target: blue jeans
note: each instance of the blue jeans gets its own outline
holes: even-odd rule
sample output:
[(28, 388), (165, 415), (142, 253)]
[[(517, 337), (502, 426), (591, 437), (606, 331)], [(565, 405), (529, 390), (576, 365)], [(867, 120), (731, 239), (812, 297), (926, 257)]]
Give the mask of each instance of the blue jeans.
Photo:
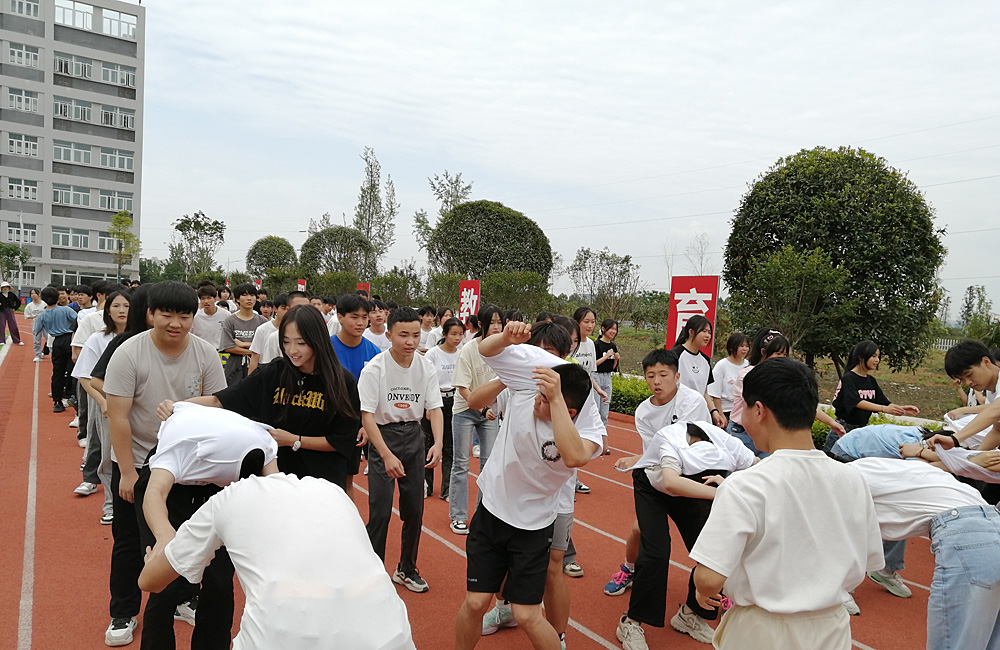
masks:
[(607, 427), (609, 413), (610, 403), (613, 388), (612, 377), (612, 373), (594, 373), (595, 382), (606, 392), (609, 401), (605, 401), (593, 390), (593, 396), (598, 406), (599, 411), (603, 424)]
[(738, 439), (756, 456), (761, 459), (768, 457), (770, 453), (758, 451), (752, 439), (741, 425), (730, 420), (725, 430)]
[(938, 515), (931, 522), (931, 549), (935, 556), (935, 568), (928, 605), (927, 626), (927, 650), (965, 650), (970, 648), (993, 650), (1000, 648), (1000, 625), (997, 620), (1000, 613), (1000, 515), (993, 506), (971, 506), (949, 510)]
[(489, 420), (479, 411), (468, 409), (452, 416), (453, 455), (449, 491), (449, 512), (451, 520), (465, 522), (468, 518), (469, 483), (468, 476), (473, 432), (477, 433), (480, 440), (479, 473), (487, 461), (496, 440), (498, 432), (497, 420)]

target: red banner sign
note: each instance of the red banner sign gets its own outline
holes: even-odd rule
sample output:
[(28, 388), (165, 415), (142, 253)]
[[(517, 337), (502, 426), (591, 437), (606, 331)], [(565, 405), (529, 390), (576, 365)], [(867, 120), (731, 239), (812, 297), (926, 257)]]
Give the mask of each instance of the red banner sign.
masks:
[(255, 286), (258, 291), (261, 289), (262, 285), (262, 280), (260, 279), (255, 279), (254, 282)]
[(358, 282), (357, 285), (357, 290), (364, 290), (364, 291), (369, 293), (370, 296), (370, 283), (366, 283)]
[(297, 282), (297, 290), (302, 292), (306, 291), (306, 280), (304, 279), (298, 279)]
[(227, 277), (225, 280), (225, 286), (229, 287), (231, 286), (231, 282), (229, 278)]
[(674, 277), (671, 284), (670, 301), (668, 316), (666, 347), (672, 347), (690, 318), (697, 315), (706, 317), (713, 326), (713, 339), (701, 350), (711, 358), (713, 349), (719, 282), (719, 276), (690, 276), (688, 277)]
[(478, 313), (480, 301), (480, 280), (466, 280), (460, 282), (459, 311), (459, 318), (463, 323), (466, 322), (469, 316)]

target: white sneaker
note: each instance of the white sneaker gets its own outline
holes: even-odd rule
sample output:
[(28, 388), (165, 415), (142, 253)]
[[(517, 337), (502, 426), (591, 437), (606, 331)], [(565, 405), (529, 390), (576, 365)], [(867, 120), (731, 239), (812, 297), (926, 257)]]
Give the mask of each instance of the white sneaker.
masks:
[(42, 357), (40, 356), (36, 356), (33, 361), (35, 362), (33, 363), (39, 363), (42, 361)]
[(492, 609), (483, 617), (482, 630), (481, 635), (485, 636), (493, 634), (502, 628), (512, 628), (517, 627), (517, 623), (514, 617), (510, 606), (504, 606), (498, 601)]
[(472, 456), (479, 459), (481, 450), (480, 445), (474, 445), (472, 451)]
[(21, 341), (16, 344), (19, 346), (24, 346), (24, 342), (22, 341)]
[(912, 593), (908, 586), (903, 582), (901, 577), (894, 571), (887, 569), (883, 569), (875, 572), (871, 572), (867, 574), (870, 579), (886, 588), (891, 594), (901, 598), (908, 598), (912, 596)]
[[(87, 449), (87, 439), (85, 438), (78, 438), (78, 446), (83, 449)], [(84, 461), (86, 457), (87, 456), (84, 456)]]
[(133, 642), (133, 632), (137, 625), (137, 620), (134, 616), (127, 618), (117, 618), (113, 619), (106, 631), (105, 642), (107, 646), (116, 647), (127, 645)]
[(193, 599), (193, 600), (182, 603), (175, 608), (174, 619), (186, 622), (191, 626), (195, 626), (197, 601)]
[(76, 488), (75, 488), (73, 492), (78, 495), (84, 496), (88, 496), (97, 492), (97, 488), (96, 484), (84, 481)]
[[(75, 416), (73, 420), (67, 425), (71, 428), (78, 428), (79, 426), (79, 420), (78, 416)], [(80, 445), (85, 447), (85, 443), (84, 442), (84, 445)]]
[(637, 622), (628, 621), (627, 616), (623, 615), (620, 620), (617, 627), (616, 634), (617, 639), (622, 643), (623, 650), (649, 650), (644, 637), (644, 631), (641, 625)]
[(708, 644), (712, 644), (714, 635), (714, 629), (709, 626), (707, 622), (691, 610), (685, 605), (681, 605), (677, 612), (670, 622), (671, 626), (678, 631), (687, 634), (697, 641)]
[(860, 609), (857, 604), (853, 598), (852, 594), (848, 593), (847, 598), (844, 602), (843, 605), (845, 609), (849, 615), (854, 616), (860, 615)]

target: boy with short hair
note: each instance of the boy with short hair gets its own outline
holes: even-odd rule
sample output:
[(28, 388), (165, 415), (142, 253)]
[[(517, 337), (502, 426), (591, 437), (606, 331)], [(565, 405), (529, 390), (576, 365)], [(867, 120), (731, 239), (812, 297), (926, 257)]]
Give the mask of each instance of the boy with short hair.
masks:
[(388, 315), (388, 311), (385, 303), (378, 299), (370, 300), (369, 323), (369, 327), (365, 331), (363, 336), (374, 344), (382, 351), (386, 350), (391, 346), (386, 335), (386, 329), (385, 325)]
[[(635, 426), (640, 438), (643, 454), (647, 450), (656, 432), (676, 422), (710, 421), (709, 409), (703, 397), (694, 390), (680, 383), (678, 353), (664, 348), (657, 348), (648, 353), (642, 361), (644, 377), (652, 395), (641, 403), (635, 410)], [(639, 553), (640, 531), (637, 518), (633, 523), (626, 542), (625, 561), (604, 588), (604, 594), (611, 596), (621, 595), (633, 584), (635, 565)], [(624, 457), (615, 462), (615, 467), (621, 469), (632, 467), (641, 458), (640, 454), (633, 457)]]
[[(416, 352), (420, 337), (419, 319), (414, 309), (398, 309), (389, 319), (388, 334), (392, 347), (369, 361), (361, 371), (358, 388), (361, 402), (362, 424), (370, 440), (369, 459), (369, 519), (367, 528), (374, 550), (384, 562), (386, 541), (396, 481), (400, 490), (399, 511), (402, 522), (400, 561), (392, 576), (393, 581), (416, 593), (426, 592), (429, 586), (419, 574), (416, 566), (424, 503), (424, 468), (435, 467), (441, 460), (443, 440), (442, 400), (436, 371), (431, 363)], [(361, 337), (364, 328), (359, 321), (352, 326), (350, 320), (362, 310), (367, 316), (367, 302), (357, 296), (346, 295), (338, 303), (338, 318), (342, 319), (343, 333), (350, 328), (352, 337), (356, 336), (360, 344), (374, 345)], [(419, 422), (425, 415), (431, 423), (434, 445), (425, 453), (423, 432)], [(342, 302), (345, 308), (358, 307), (353, 312), (340, 310)]]
[(267, 319), (254, 311), (257, 299), (257, 291), (253, 284), (246, 283), (235, 286), (233, 295), (239, 307), (238, 311), (224, 321), (221, 328), (220, 350), (230, 355), (225, 364), (225, 376), (229, 385), (233, 385), (246, 376), (249, 365), (250, 349), (257, 328), (266, 323)]
[(222, 325), (231, 315), (228, 309), (220, 309), (218, 305), (218, 289), (213, 285), (209, 284), (200, 287), (197, 291), (200, 304), (200, 308), (195, 315), (191, 331), (192, 334), (207, 341), (216, 349), (220, 349), (222, 333)]
[[(962, 407), (948, 413), (951, 418), (956, 419), (964, 415), (976, 414), (975, 418), (953, 436), (959, 442), (969, 440), (969, 444), (982, 449), (993, 449), (1000, 443), (1000, 433), (996, 426), (1000, 418), (1000, 404), (997, 399), (1000, 368), (989, 349), (979, 341), (964, 340), (949, 349), (945, 357), (945, 369), (947, 374), (973, 390), (982, 391), (985, 395), (985, 404), (972, 407)], [(942, 441), (942, 436), (938, 435), (931, 439), (932, 445)], [(992, 432), (986, 431), (992, 426)]]
[(437, 342), (432, 340), (432, 333), (436, 319), (436, 310), (431, 305), (425, 305), (419, 309), (418, 314), (420, 322), (420, 340), (418, 350), (421, 354), (425, 354), (427, 350), (434, 346)]
[(531, 325), (519, 322), (509, 322), (503, 332), (482, 340), (479, 351), (511, 393), (506, 416), (489, 462), (484, 467), (478, 481), (482, 499), (471, 522), (466, 549), (468, 559), (466, 599), (456, 618), (456, 649), (472, 649), (482, 635), (482, 621), (494, 594), (502, 589), (519, 627), (528, 635), (535, 649), (558, 650), (561, 642), (554, 628), (542, 615), (541, 608), (550, 561), (550, 551), (560, 494), (573, 478), (573, 471), (601, 454), (602, 438), (600, 430), (578, 431), (573, 420), (589, 398), (592, 386), (588, 372), (538, 347), (522, 344), (532, 339)]
[(45, 287), (41, 292), (41, 296), (47, 307), (36, 319), (33, 325), (33, 335), (37, 338), (41, 332), (45, 333), (51, 353), (52, 363), (52, 374), (50, 386), (53, 402), (53, 412), (60, 413), (66, 411), (63, 402), (66, 386), (66, 379), (71, 361), (71, 337), (77, 326), (77, 313), (68, 306), (58, 305), (60, 293), (52, 287)]
[[(848, 591), (855, 588), (867, 575), (884, 567), (881, 536), (871, 495), (860, 475), (816, 449), (810, 432), (819, 398), (815, 376), (803, 363), (787, 358), (774, 358), (757, 366), (746, 375), (742, 392), (746, 406), (741, 421), (758, 449), (772, 454), (753, 467), (730, 476), (717, 490), (710, 516), (689, 556), (698, 564), (693, 575), (701, 607), (719, 607), (722, 589), (735, 605), (725, 613), (713, 639), (713, 646), (722, 650), (737, 648), (777, 648), (811, 650), (849, 650), (851, 643), (849, 616), (843, 605)], [(625, 649), (644, 648), (644, 644), (625, 645)]]

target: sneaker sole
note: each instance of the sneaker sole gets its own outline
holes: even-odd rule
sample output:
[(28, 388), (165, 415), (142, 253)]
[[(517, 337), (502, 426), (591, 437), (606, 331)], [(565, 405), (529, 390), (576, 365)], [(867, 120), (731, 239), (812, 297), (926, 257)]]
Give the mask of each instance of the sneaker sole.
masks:
[(425, 586), (421, 587), (415, 585), (411, 582), (406, 580), (405, 578), (401, 579), (397, 579), (397, 578), (394, 574), (391, 579), (395, 583), (403, 586), (412, 592), (417, 593), (424, 593), (429, 591), (429, 586)]
[(82, 491), (74, 490), (74, 494), (81, 496), (89, 496), (94, 494), (98, 491), (96, 489), (92, 491)]
[(678, 632), (687, 635), (695, 641), (709, 645), (713, 643), (712, 638), (706, 641), (696, 637), (691, 634), (691, 630), (685, 625), (683, 623), (679, 624), (675, 622), (677, 615), (670, 620), (671, 627)]
[(632, 586), (631, 581), (623, 587), (617, 590), (613, 591), (604, 590), (604, 594), (610, 596), (618, 596), (622, 595)]
[(883, 587), (891, 594), (900, 598), (909, 598), (912, 596), (912, 592), (898, 592), (896, 587), (883, 580), (881, 577), (876, 574), (868, 574), (869, 579)]

